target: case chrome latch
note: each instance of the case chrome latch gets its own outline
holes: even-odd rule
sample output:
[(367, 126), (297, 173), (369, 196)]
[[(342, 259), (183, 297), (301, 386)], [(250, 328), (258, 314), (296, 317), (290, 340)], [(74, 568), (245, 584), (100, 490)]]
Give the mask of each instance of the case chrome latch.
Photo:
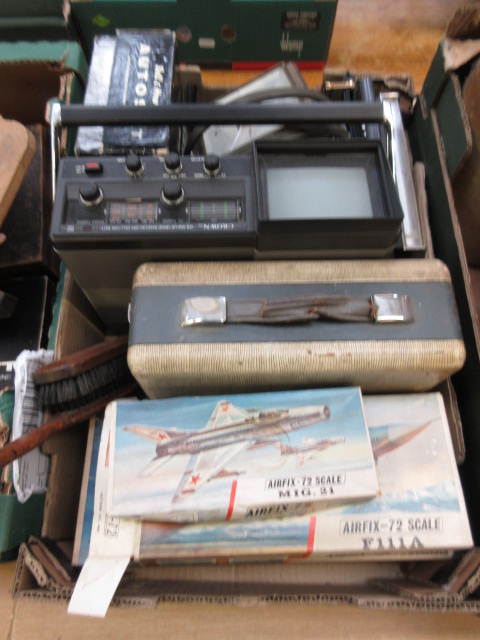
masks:
[(413, 312), (410, 299), (407, 295), (391, 294), (373, 294), (371, 297), (372, 311), (372, 318), (375, 323), (407, 323), (413, 321)]
[(227, 318), (227, 305), (225, 296), (200, 296), (189, 298), (184, 300), (182, 306), (182, 326), (190, 326), (200, 324), (222, 324), (226, 322)]

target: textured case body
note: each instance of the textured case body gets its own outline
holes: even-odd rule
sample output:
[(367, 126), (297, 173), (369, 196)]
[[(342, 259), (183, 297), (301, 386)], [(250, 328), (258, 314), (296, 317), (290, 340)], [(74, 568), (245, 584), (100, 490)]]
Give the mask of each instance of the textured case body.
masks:
[[(448, 269), (438, 260), (371, 260), (366, 261), (296, 261), (205, 263), (147, 263), (138, 268), (134, 278), (130, 320), (128, 362), (132, 373), (149, 397), (153, 398), (167, 395), (342, 385), (358, 385), (368, 392), (428, 390), (461, 368), (466, 357)], [(299, 296), (312, 293), (367, 297), (375, 293), (408, 294), (413, 305), (414, 321), (406, 324), (315, 322), (299, 325), (275, 326), (236, 324), (181, 327), (181, 307), (184, 299), (192, 296), (225, 295), (227, 299)]]

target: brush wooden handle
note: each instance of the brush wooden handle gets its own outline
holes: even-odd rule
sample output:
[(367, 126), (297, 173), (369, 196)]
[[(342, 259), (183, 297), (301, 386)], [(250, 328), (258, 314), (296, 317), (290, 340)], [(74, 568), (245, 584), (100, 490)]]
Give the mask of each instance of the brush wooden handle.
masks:
[(50, 437), (56, 433), (77, 425), (84, 422), (93, 416), (102, 412), (110, 402), (118, 398), (132, 395), (138, 387), (135, 381), (132, 381), (127, 384), (115, 390), (96, 401), (77, 409), (60, 414), (50, 419), (42, 425), (23, 436), (11, 442), (2, 448), (0, 448), (0, 468), (1, 468), (27, 453), (43, 443)]
[(34, 372), (34, 382), (38, 385), (46, 384), (74, 377), (112, 359), (123, 352), (126, 352), (128, 344), (128, 335), (123, 335), (111, 338), (58, 360), (41, 367)]

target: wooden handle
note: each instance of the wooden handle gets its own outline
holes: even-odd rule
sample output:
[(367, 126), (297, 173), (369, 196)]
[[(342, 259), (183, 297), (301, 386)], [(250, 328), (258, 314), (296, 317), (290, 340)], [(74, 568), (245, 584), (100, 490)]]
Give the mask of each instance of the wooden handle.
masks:
[(103, 411), (110, 402), (118, 398), (133, 394), (137, 388), (136, 381), (131, 381), (123, 387), (113, 391), (109, 394), (100, 399), (81, 408), (63, 413), (49, 420), (44, 424), (25, 435), (11, 442), (0, 449), (0, 468), (1, 468), (27, 453), (43, 443), (50, 437), (56, 433), (77, 425), (84, 422), (93, 416)]
[(128, 345), (128, 336), (122, 335), (99, 343), (41, 367), (34, 372), (34, 381), (36, 385), (46, 384), (73, 377), (89, 370), (112, 359), (126, 350)]

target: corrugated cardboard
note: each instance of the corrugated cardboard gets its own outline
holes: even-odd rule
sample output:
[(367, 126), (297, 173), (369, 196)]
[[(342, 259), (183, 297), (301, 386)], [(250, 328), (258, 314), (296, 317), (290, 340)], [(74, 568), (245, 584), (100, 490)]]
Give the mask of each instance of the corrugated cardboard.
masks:
[(4, 88), (0, 95), (0, 112), (4, 118), (13, 118), (24, 124), (37, 124), (45, 121), (45, 113), (46, 103), (54, 97), (66, 102), (80, 102), (87, 73), (87, 65), (83, 52), (77, 43), (66, 41), (51, 42), (40, 41), (38, 42), (0, 42), (0, 85)]

